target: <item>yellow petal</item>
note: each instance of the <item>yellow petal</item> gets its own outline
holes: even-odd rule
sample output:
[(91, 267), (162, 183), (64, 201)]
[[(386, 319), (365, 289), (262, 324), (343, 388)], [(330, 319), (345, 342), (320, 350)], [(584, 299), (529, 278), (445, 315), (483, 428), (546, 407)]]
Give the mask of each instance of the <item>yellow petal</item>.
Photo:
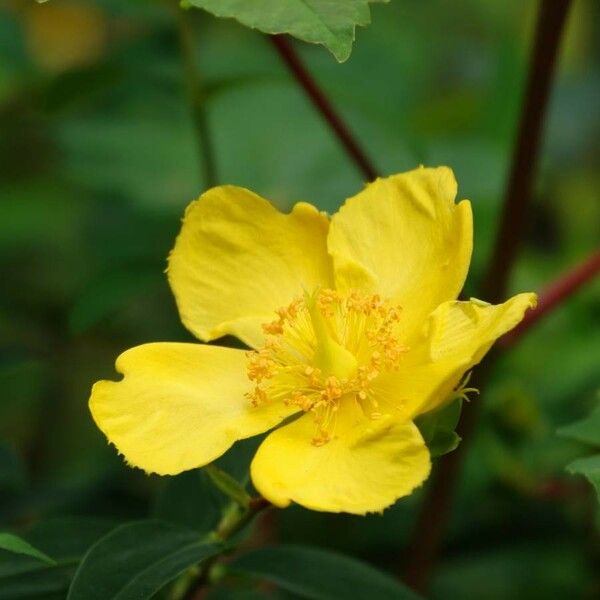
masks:
[(152, 343), (133, 348), (120, 355), (116, 362), (116, 370), (125, 376), (120, 382), (100, 381), (93, 386), (89, 407), (97, 425), (131, 465), (162, 475), (170, 475), (208, 464), (222, 454), (237, 440), (255, 435), (270, 429), (294, 411), (280, 404), (254, 408), (243, 394), (252, 387), (245, 373), (246, 356), (244, 351), (197, 344), (168, 343)]
[(266, 200), (246, 189), (232, 186), (223, 186), (209, 190), (188, 206), (180, 233), (169, 259), (168, 277), (177, 302), (181, 318), (186, 327), (202, 340), (211, 340), (231, 333), (253, 347), (261, 345), (263, 340), (261, 324), (273, 320), (275, 309), (289, 305), (292, 298), (318, 286), (332, 287), (331, 260), (327, 253), (326, 240), (329, 222), (325, 215), (306, 203), (296, 204), (291, 214), (281, 214)]
[(292, 501), (312, 510), (361, 514), (383, 510), (400, 498), (409, 494), (428, 477), (430, 470), (429, 453), (416, 426), (409, 422), (401, 423), (388, 415), (376, 420), (370, 420), (350, 401), (340, 407), (333, 439), (320, 447), (310, 443), (315, 434), (315, 424), (311, 415), (307, 414), (269, 434), (259, 448), (251, 465), (252, 480), (257, 490), (275, 505), (285, 507)]
[(447, 400), (466, 372), (479, 363), (497, 339), (515, 327), (522, 319), (526, 311), (536, 305), (536, 294), (522, 293), (499, 305), (492, 305), (473, 299), (466, 302), (453, 301), (442, 304), (432, 314), (422, 331), (420, 340), (415, 340), (415, 345), (405, 356), (397, 373), (382, 375), (373, 385), (374, 392), (380, 401), (394, 404), (400, 407), (404, 418), (411, 418), (439, 407)]
[(412, 171), (377, 180), (369, 185), (361, 192), (348, 200), (332, 219), (328, 242), (329, 250), (333, 258), (337, 289), (368, 289), (401, 305), (407, 335), (441, 303), (456, 298), (462, 287), (467, 274), (472, 248), (472, 217), (470, 204), (467, 200), (455, 205), (457, 185), (452, 171), (447, 167), (421, 168)]

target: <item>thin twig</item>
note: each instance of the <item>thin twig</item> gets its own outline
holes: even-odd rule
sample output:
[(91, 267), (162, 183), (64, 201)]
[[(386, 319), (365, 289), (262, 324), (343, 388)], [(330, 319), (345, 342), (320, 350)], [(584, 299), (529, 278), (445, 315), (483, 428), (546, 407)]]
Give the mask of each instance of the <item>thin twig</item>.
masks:
[(583, 262), (569, 270), (549, 285), (541, 292), (536, 308), (527, 312), (525, 318), (516, 328), (501, 339), (500, 344), (503, 348), (510, 348), (543, 317), (578, 291), (581, 287), (590, 282), (600, 273), (600, 249)]
[(492, 256), (482, 288), (482, 297), (491, 302), (500, 302), (504, 297), (508, 288), (509, 279), (518, 251), (528, 214), (539, 157), (543, 129), (553, 78), (555, 72), (561, 37), (572, 0), (539, 0), (539, 9), (532, 58), (511, 166), (506, 189), (500, 223)]
[(206, 97), (203, 90), (196, 54), (196, 47), (194, 39), (194, 33), (189, 21), (191, 15), (175, 3), (174, 7), (177, 17), (177, 29), (181, 58), (185, 74), (185, 81), (187, 86), (199, 157), (199, 169), (203, 179), (202, 183), (204, 187), (213, 187), (217, 182), (216, 168), (214, 150), (210, 134), (206, 110)]
[[(270, 502), (261, 496), (257, 496), (252, 498), (247, 508), (243, 512), (231, 514), (226, 512), (213, 534), (215, 540), (224, 543), (228, 541), (248, 526), (256, 517), (260, 513), (273, 506)], [(189, 600), (199, 597), (209, 583), (212, 570), (222, 557), (222, 555), (215, 555), (204, 562), (199, 571), (187, 584), (187, 589), (183, 591), (182, 598)]]
[[(448, 525), (456, 486), (458, 482), (465, 453), (475, 423), (476, 413), (468, 408), (477, 402), (463, 404), (463, 411), (456, 431), (463, 440), (457, 449), (439, 459), (427, 488), (409, 544), (406, 558), (408, 562), (404, 574), (404, 581), (412, 588), (423, 593), (427, 590), (432, 572), (439, 553), (440, 546)], [(478, 367), (469, 383), (470, 387), (482, 389), (487, 382), (493, 357), (488, 356), (485, 362)]]
[(230, 539), (242, 530), (262, 511), (273, 506), (268, 500), (261, 496), (257, 496), (252, 498), (245, 512), (242, 513), (240, 517), (232, 521), (222, 523), (217, 529), (216, 534), (217, 538), (224, 542)]
[[(482, 287), (482, 298), (492, 302), (499, 302), (505, 295), (528, 213), (551, 85), (556, 67), (559, 45), (571, 0), (540, 0), (535, 37), (525, 95), (499, 228), (489, 268)], [(427, 490), (408, 550), (409, 563), (405, 573), (405, 581), (416, 590), (426, 590), (448, 523), (464, 457), (477, 419), (480, 402), (465, 404), (457, 432), (464, 439), (458, 450), (442, 458), (439, 462)], [(496, 349), (476, 371), (474, 385), (480, 389), (484, 388), (490, 373), (490, 368), (498, 353)]]
[[(592, 282), (600, 273), (600, 249), (581, 263), (559, 277), (545, 288), (540, 294), (537, 307), (527, 312), (526, 316), (519, 326), (502, 338), (498, 343), (504, 351), (512, 348), (542, 318), (551, 314), (553, 310), (577, 292), (585, 285)], [(445, 527), (452, 500), (452, 494), (448, 494), (447, 487), (449, 481), (456, 481), (460, 474), (463, 457), (458, 450), (446, 456), (438, 466), (438, 474), (434, 478), (423, 503), (416, 529), (422, 537), (423, 542), (418, 547), (420, 552), (419, 556), (435, 555), (436, 550), (433, 544), (438, 543)], [(471, 435), (477, 416), (476, 412), (465, 405), (465, 411), (461, 419), (458, 433), (463, 439)], [(489, 359), (475, 372), (476, 380), (472, 385), (480, 389), (486, 384), (492, 363)], [(425, 572), (420, 561), (418, 571), (411, 571), (410, 576), (414, 573), (420, 576)], [(424, 583), (410, 578), (411, 585), (423, 587)]]
[(311, 101), (316, 109), (327, 123), (349, 156), (366, 179), (371, 181), (377, 178), (378, 174), (372, 162), (367, 156), (365, 152), (323, 91), (319, 86), (288, 40), (284, 35), (267, 36), (281, 58)]

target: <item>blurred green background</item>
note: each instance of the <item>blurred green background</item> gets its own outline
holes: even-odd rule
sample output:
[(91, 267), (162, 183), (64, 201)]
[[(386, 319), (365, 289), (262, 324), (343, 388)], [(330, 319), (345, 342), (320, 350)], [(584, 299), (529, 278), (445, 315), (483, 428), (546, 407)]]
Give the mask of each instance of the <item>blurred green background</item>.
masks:
[[(86, 407), (90, 387), (96, 379), (114, 377), (113, 361), (122, 350), (147, 341), (192, 339), (180, 323), (163, 271), (186, 204), (204, 189), (177, 38), (175, 13), (166, 3), (147, 0), (54, 0), (44, 4), (7, 0), (0, 7), (0, 507), (0, 529), (22, 529), (49, 518), (79, 515), (117, 521), (155, 514), (181, 521), (200, 518), (189, 479), (149, 477), (126, 467), (93, 424)], [(598, 521), (591, 488), (563, 470), (585, 448), (556, 436), (556, 428), (590, 412), (600, 385), (600, 284), (596, 281), (545, 320), (496, 366), (492, 383), (483, 394), (484, 415), (470, 450), (451, 527), (433, 582), (433, 598), (599, 598), (598, 548), (592, 528)], [(322, 47), (297, 47), (384, 175), (420, 165), (451, 165), (459, 182), (459, 194), (474, 203), (476, 247), (466, 292), (474, 291), (490, 253), (518, 115), (537, 3), (514, 0), (396, 1), (374, 7), (372, 26), (359, 30), (353, 56), (341, 66)], [(287, 210), (296, 200), (307, 200), (331, 212), (362, 186), (362, 179), (261, 35), (199, 11), (187, 13), (193, 23), (219, 182), (247, 186)], [(600, 72), (599, 3), (576, 0), (564, 42), (526, 238), (512, 281), (512, 291), (536, 290), (596, 248), (600, 239)], [(330, 516), (293, 508), (271, 514), (258, 527), (264, 539), (311, 543), (348, 552), (397, 573), (405, 562), (405, 547), (422, 494), (418, 493), (377, 517)], [(228, 459), (229, 469), (244, 471), (245, 447)]]

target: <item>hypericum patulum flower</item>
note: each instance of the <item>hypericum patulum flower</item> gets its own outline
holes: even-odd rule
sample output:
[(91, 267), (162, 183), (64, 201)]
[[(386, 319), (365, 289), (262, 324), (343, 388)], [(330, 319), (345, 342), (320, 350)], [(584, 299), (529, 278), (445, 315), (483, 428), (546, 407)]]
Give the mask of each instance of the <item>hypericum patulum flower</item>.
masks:
[(481, 360), (496, 339), (517, 325), (527, 309), (535, 304), (535, 294), (520, 294), (500, 305), (456, 300), (467, 274), (472, 248), (472, 213), (468, 200), (455, 204), (457, 185), (450, 168), (422, 168), (375, 181), (351, 199), (331, 218), (307, 203), (297, 203), (290, 214), (282, 214), (267, 201), (246, 189), (230, 186), (214, 187), (189, 205), (168, 264), (168, 277), (184, 325), (203, 342), (231, 333), (251, 347), (252, 351), (189, 343), (151, 343), (132, 348), (117, 358), (116, 369), (125, 376), (120, 382), (100, 381), (93, 388), (89, 407), (98, 426), (132, 466), (167, 476), (208, 464), (228, 450), (234, 442), (274, 429), (262, 442), (250, 467), (255, 488), (274, 504), (283, 508), (293, 501), (311, 509), (362, 514), (383, 509), (420, 486), (430, 473), (430, 454), (413, 420), (419, 415), (437, 410), (452, 398), (465, 373)]

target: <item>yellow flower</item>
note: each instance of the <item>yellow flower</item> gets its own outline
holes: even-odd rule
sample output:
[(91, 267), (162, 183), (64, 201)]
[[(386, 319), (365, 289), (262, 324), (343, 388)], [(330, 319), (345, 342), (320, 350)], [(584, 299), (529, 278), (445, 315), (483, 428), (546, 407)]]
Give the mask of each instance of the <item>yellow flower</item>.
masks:
[(293, 501), (314, 510), (362, 514), (382, 510), (423, 483), (430, 471), (430, 455), (413, 419), (444, 405), (469, 369), (479, 362), (497, 338), (515, 326), (535, 301), (535, 294), (521, 294), (496, 307), (478, 300), (456, 301), (467, 274), (472, 248), (472, 214), (468, 200), (455, 204), (457, 185), (450, 168), (420, 169), (374, 181), (330, 218), (307, 203), (297, 203), (290, 214), (279, 213), (269, 202), (243, 188), (224, 186), (209, 190), (187, 208), (182, 228), (169, 259), (168, 276), (184, 325), (201, 340), (208, 341), (230, 333), (252, 347), (251, 351), (188, 343), (150, 343), (130, 349), (117, 358), (116, 369), (125, 376), (120, 382), (102, 381), (94, 385), (89, 405), (96, 423), (131, 465), (166, 476), (206, 465), (227, 451), (235, 441), (265, 432), (279, 425), (261, 444), (250, 467), (255, 488), (276, 506), (285, 507)]

